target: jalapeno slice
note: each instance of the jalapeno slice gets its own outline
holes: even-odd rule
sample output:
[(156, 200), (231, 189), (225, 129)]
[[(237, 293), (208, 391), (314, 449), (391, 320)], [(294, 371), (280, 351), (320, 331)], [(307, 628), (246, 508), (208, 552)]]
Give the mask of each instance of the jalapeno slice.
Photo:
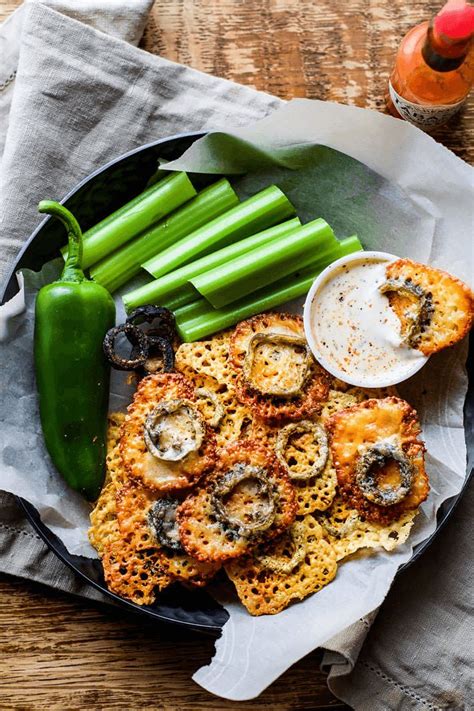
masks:
[[(146, 335), (148, 343), (148, 355), (142, 367), (146, 374), (152, 374), (162, 372), (171, 372), (174, 370), (175, 358), (173, 346), (168, 339), (148, 333)], [(132, 357), (135, 351), (132, 350)]]
[[(162, 306), (146, 305), (137, 308), (126, 318), (126, 323), (138, 327), (148, 323), (152, 328), (138, 329), (147, 337), (148, 347), (148, 356), (140, 367), (145, 373), (150, 374), (161, 372), (171, 372), (174, 368), (174, 355), (173, 342), (176, 336), (175, 318), (173, 312)], [(137, 350), (136, 345), (132, 353), (132, 359), (135, 355)]]
[(340, 539), (352, 533), (358, 527), (360, 520), (358, 513), (353, 510), (347, 517), (340, 526), (334, 526), (327, 521), (323, 516), (318, 517), (318, 521), (330, 536)]
[(204, 427), (200, 415), (191, 401), (183, 399), (175, 399), (162, 402), (147, 416), (144, 427), (144, 439), (149, 452), (157, 458), (166, 461), (179, 461), (183, 459), (190, 453), (197, 450), (201, 447), (204, 437)]
[[(148, 340), (145, 334), (138, 328), (130, 323), (125, 323), (108, 330), (104, 338), (103, 345), (104, 352), (108, 360), (115, 369), (128, 371), (136, 369), (144, 365), (148, 356)], [(128, 340), (133, 346), (132, 352), (129, 358), (125, 358), (118, 354), (116, 350), (116, 345), (117, 339), (121, 334), (125, 335)]]
[(213, 393), (206, 388), (202, 387), (196, 389), (195, 393), (197, 397), (202, 399), (207, 400), (212, 404), (214, 412), (211, 418), (206, 420), (209, 425), (214, 428), (218, 426), (223, 418), (225, 413), (223, 407), (215, 393)]
[(148, 515), (148, 523), (158, 542), (164, 547), (179, 552), (184, 552), (180, 542), (179, 529), (176, 516), (177, 509), (181, 502), (177, 498), (167, 497), (156, 501), (149, 510)]
[[(211, 500), (216, 519), (224, 526), (235, 530), (239, 535), (248, 536), (265, 531), (272, 525), (276, 514), (274, 497), (271, 486), (264, 468), (238, 463), (218, 480), (211, 495)], [(225, 500), (242, 481), (255, 481), (256, 491), (253, 495), (253, 499), (262, 499), (259, 509), (240, 516), (231, 514)]]
[[(328, 439), (324, 429), (321, 425), (307, 420), (296, 423), (292, 423), (284, 427), (279, 431), (275, 447), (276, 456), (285, 468), (290, 478), (294, 480), (305, 481), (320, 474), (326, 465), (329, 453)], [(300, 433), (311, 433), (318, 446), (319, 451), (312, 466), (306, 471), (297, 473), (289, 466), (284, 454), (290, 439), (293, 435)]]
[(404, 342), (411, 347), (416, 348), (422, 334), (430, 325), (434, 310), (433, 298), (431, 292), (425, 292), (423, 288), (409, 280), (390, 279), (379, 287), (380, 293), (388, 293), (393, 292), (410, 298), (415, 297), (416, 302), (412, 310), (407, 310), (404, 316), (405, 323), (402, 332), (402, 337)]
[[(411, 488), (415, 472), (413, 464), (400, 447), (391, 443), (382, 441), (372, 445), (358, 458), (356, 466), (356, 482), (363, 495), (370, 501), (381, 506), (390, 506), (400, 502), (406, 497)], [(390, 461), (394, 460), (398, 465), (401, 482), (396, 486), (388, 485), (380, 486), (377, 482), (377, 470)]]
[(258, 562), (271, 571), (282, 574), (291, 574), (294, 569), (305, 559), (306, 553), (306, 546), (304, 525), (300, 522), (296, 520), (291, 527), (288, 532), (293, 549), (293, 553), (290, 559), (280, 556), (276, 556), (263, 554), (256, 552), (254, 555)]
[(130, 313), (125, 322), (138, 326), (146, 323), (154, 327), (147, 333), (152, 333), (172, 341), (176, 334), (175, 318), (174, 313), (167, 308), (153, 305), (145, 305), (137, 308)]
[[(253, 335), (249, 342), (244, 359), (242, 372), (245, 381), (251, 388), (265, 395), (283, 398), (289, 398), (301, 395), (305, 383), (309, 374), (312, 357), (308, 345), (303, 337), (269, 332), (261, 332)], [(287, 378), (294, 374), (294, 382), (288, 386), (282, 385), (282, 377), (275, 379), (266, 386), (259, 383), (253, 371), (258, 347), (265, 343), (276, 346), (288, 346), (302, 350), (302, 362), (294, 366), (291, 373), (286, 373)]]

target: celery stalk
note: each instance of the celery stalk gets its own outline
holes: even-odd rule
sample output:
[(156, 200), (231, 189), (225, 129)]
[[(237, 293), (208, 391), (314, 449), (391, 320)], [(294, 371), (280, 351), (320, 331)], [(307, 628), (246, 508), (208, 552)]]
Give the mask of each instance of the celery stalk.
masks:
[(264, 244), (272, 243), (279, 238), (293, 234), (301, 224), (299, 218), (294, 218), (227, 246), (219, 250), (187, 264), (167, 274), (124, 295), (123, 302), (127, 311), (141, 305), (148, 304), (164, 304), (171, 300), (172, 307), (176, 309), (176, 297), (180, 305), (195, 300), (199, 295), (195, 288), (188, 282), (194, 277), (206, 271), (225, 263), (253, 250)]
[(204, 298), (176, 310), (175, 315), (179, 333), (182, 339), (187, 342), (200, 339), (218, 331), (236, 324), (243, 319), (279, 306), (287, 302), (302, 296), (308, 291), (315, 278), (329, 264), (339, 258), (362, 249), (362, 246), (356, 235), (343, 240), (331, 251), (326, 252), (324, 256), (302, 270), (284, 278), (275, 283), (265, 287), (242, 299), (228, 306), (215, 310)]
[(314, 261), (321, 252), (339, 246), (331, 228), (324, 220), (319, 218), (300, 227), (289, 235), (285, 235), (270, 243), (266, 243), (250, 252), (245, 252), (235, 259), (228, 260), (209, 270), (194, 277), (190, 281), (197, 291), (203, 296), (216, 308), (221, 308), (248, 295), (258, 288), (262, 288), (284, 277)]
[(194, 301), (198, 296), (198, 295), (192, 286), (187, 284), (178, 289), (171, 295), (163, 299), (161, 305), (172, 311), (174, 311)]
[[(88, 268), (157, 222), (184, 203), (196, 195), (196, 191), (185, 172), (173, 173), (148, 188), (139, 195), (84, 233), (82, 268)], [(63, 257), (67, 257), (67, 248), (62, 248)]]
[(295, 214), (295, 209), (280, 189), (275, 186), (266, 188), (182, 239), (159, 254), (153, 259), (148, 261), (145, 267), (154, 277), (158, 278), (198, 258), (278, 223)]
[(201, 226), (238, 204), (239, 200), (231, 185), (226, 179), (222, 179), (204, 189), (195, 197), (156, 225), (142, 233), (137, 237), (93, 266), (90, 271), (91, 277), (112, 293), (138, 273), (142, 263)]

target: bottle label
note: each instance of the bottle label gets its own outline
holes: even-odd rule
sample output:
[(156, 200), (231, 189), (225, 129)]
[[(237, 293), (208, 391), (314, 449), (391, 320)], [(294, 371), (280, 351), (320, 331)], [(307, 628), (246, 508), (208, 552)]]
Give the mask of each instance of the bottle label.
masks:
[(423, 130), (430, 130), (445, 123), (455, 115), (465, 103), (466, 98), (454, 104), (446, 105), (422, 105), (413, 103), (400, 96), (389, 81), (389, 91), (391, 99), (401, 117)]

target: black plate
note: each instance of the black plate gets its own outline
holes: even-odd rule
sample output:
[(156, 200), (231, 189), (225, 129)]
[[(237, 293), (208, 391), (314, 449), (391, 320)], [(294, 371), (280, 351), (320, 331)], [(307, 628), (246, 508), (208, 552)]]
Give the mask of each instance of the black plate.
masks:
[[(62, 201), (72, 210), (85, 230), (142, 191), (155, 171), (158, 158), (176, 159), (196, 140), (204, 133), (191, 133), (178, 135), (151, 143), (127, 153), (104, 166), (79, 183)], [(228, 616), (227, 612), (204, 591), (190, 591), (179, 585), (175, 585), (159, 594), (154, 606), (139, 606), (110, 592), (104, 582), (101, 564), (97, 561), (70, 554), (60, 540), (41, 520), (35, 508), (26, 501), (18, 499), (31, 523), (51, 550), (83, 579), (106, 596), (129, 610), (166, 622), (187, 626), (196, 630), (218, 635)], [(48, 217), (35, 230), (20, 253), (11, 271), (1, 303), (10, 299), (18, 290), (15, 273), (18, 269), (27, 268), (37, 271), (46, 262), (58, 256), (60, 247), (64, 241), (64, 230), (59, 224)], [(448, 519), (461, 496), (473, 471), (474, 450), (473, 441), (468, 441), (468, 475), (462, 492), (443, 503), (438, 512), (436, 531), (427, 539), (415, 547), (413, 557), (403, 568), (409, 565), (425, 551)], [(473, 361), (470, 357), (469, 388), (464, 415), (466, 432), (472, 432), (474, 417)], [(190, 175), (196, 187), (201, 188), (213, 181), (215, 176)], [(471, 338), (470, 355), (473, 351), (474, 343)]]

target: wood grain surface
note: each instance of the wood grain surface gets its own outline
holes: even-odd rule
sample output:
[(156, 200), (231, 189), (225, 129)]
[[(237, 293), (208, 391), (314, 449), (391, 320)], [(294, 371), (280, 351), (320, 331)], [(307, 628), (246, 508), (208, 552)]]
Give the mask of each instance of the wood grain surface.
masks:
[[(153, 12), (142, 42), (144, 48), (178, 62), (275, 94), (284, 99), (303, 97), (341, 102), (383, 111), (388, 78), (400, 40), (412, 26), (433, 16), (443, 4), (443, 0), (155, 0)], [(474, 163), (474, 95), (472, 95), (462, 113), (434, 136), (467, 162)]]
[[(0, 709), (8, 709), (168, 709), (271, 709), (275, 711), (348, 708), (333, 698), (318, 667), (318, 652), (308, 655), (271, 686), (259, 699), (243, 704), (214, 699), (191, 681), (192, 673), (211, 658), (213, 650), (213, 639), (168, 627), (151, 624), (99, 604), (74, 598), (31, 583), (0, 575)], [(400, 39), (411, 26), (433, 14), (443, 3), (424, 0), (156, 0), (142, 43), (143, 48), (210, 73), (273, 93), (283, 98), (304, 97), (337, 101), (382, 110), (388, 75)], [(437, 133), (436, 138), (468, 162), (474, 162), (474, 103), (472, 96), (463, 114)], [(0, 0), (0, 22), (20, 4), (20, 0)]]
[(37, 584), (17, 580), (3, 575), (0, 579), (0, 709), (96, 709), (203, 710), (272, 709), (272, 711), (316, 709), (347, 709), (335, 699), (327, 688), (324, 674), (318, 670), (319, 653), (312, 653), (295, 665), (257, 699), (247, 703), (228, 702), (211, 696), (191, 680), (192, 673), (211, 659), (214, 646), (213, 640), (203, 635), (189, 633), (173, 627), (145, 622), (118, 609), (67, 596)]

